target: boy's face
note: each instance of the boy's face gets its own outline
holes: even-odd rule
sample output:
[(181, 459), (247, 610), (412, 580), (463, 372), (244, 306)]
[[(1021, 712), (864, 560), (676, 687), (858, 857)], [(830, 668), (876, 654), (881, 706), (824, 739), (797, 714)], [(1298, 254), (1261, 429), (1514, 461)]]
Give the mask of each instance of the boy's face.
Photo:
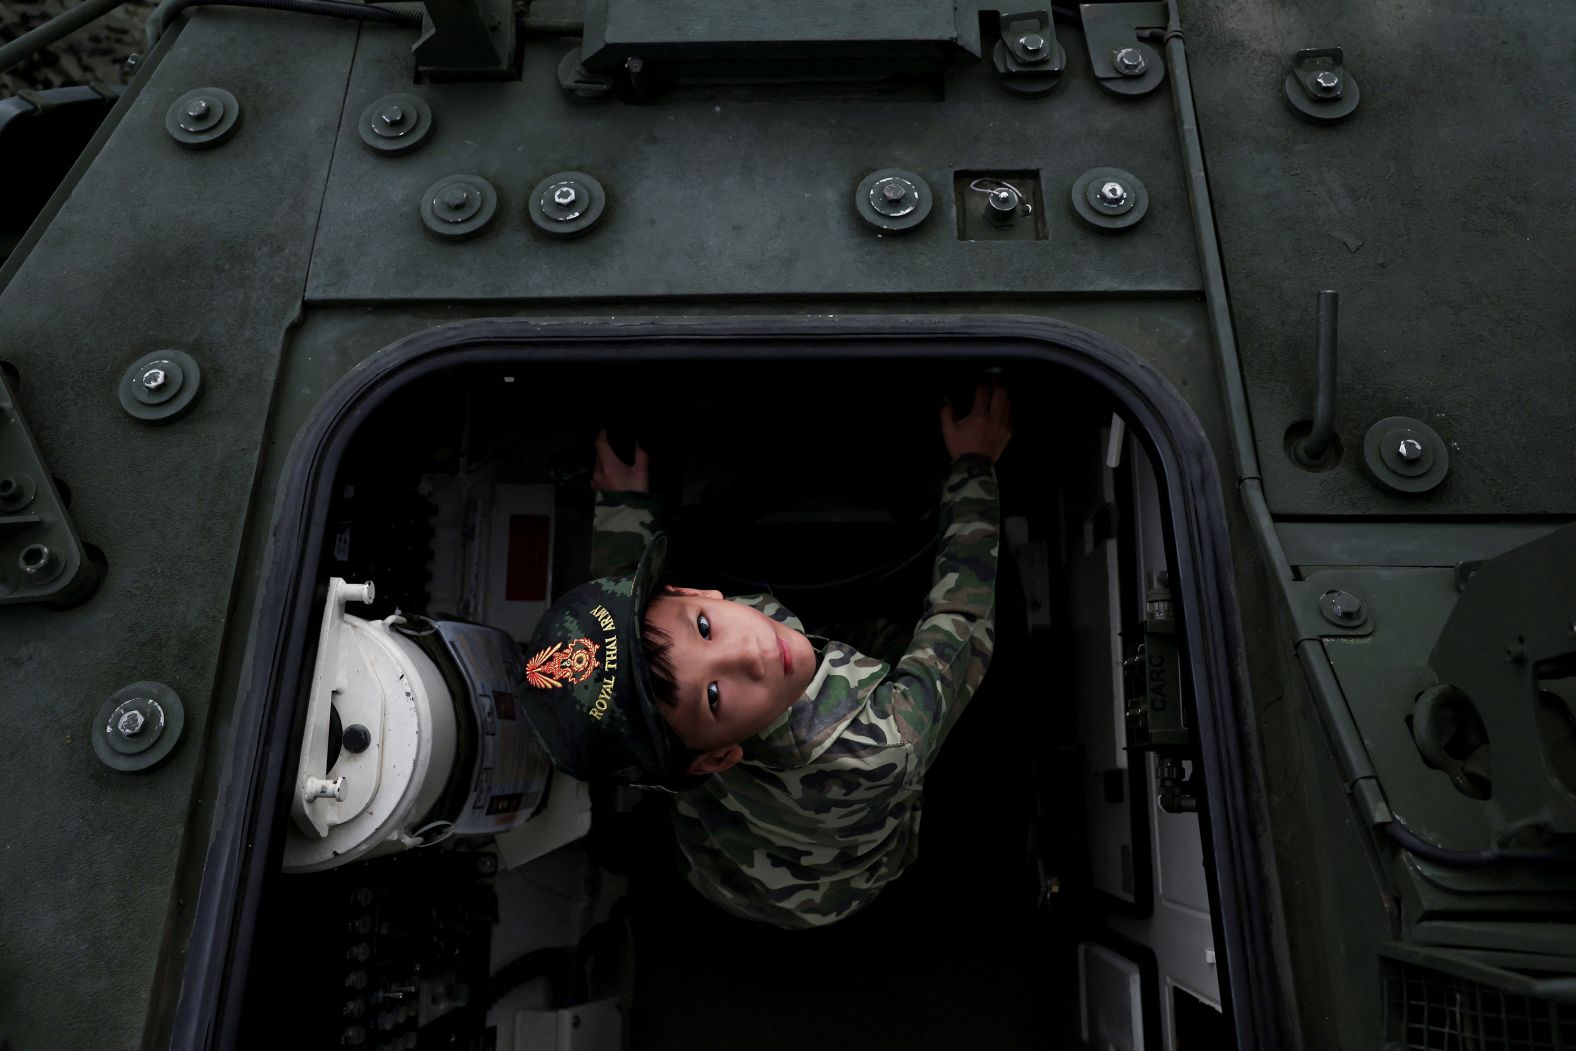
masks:
[(669, 587), (649, 606), (645, 617), (671, 639), (670, 657), (678, 690), (674, 708), (659, 707), (665, 720), (687, 747), (702, 754), (691, 768), (694, 773), (716, 772), (737, 761), (739, 749), (733, 747), (762, 730), (803, 695), (818, 666), (814, 650), (807, 638), (753, 608), (724, 598), (720, 592)]

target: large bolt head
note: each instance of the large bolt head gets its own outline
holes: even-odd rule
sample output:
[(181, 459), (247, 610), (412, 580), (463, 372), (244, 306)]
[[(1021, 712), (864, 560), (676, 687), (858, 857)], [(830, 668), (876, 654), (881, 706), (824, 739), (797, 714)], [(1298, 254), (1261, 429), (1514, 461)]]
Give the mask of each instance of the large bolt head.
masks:
[(378, 119), (385, 125), (391, 127), (404, 123), (406, 116), (403, 107), (397, 104), (391, 104), (382, 110)]
[(1099, 197), (1102, 202), (1112, 205), (1118, 205), (1126, 201), (1128, 193), (1125, 187), (1119, 182), (1112, 180), (1103, 183), (1098, 192)]
[(208, 115), (210, 108), (210, 104), (206, 99), (200, 98), (192, 100), (188, 105), (185, 112), (188, 117), (195, 119), (200, 119)]
[(142, 730), (146, 721), (144, 715), (139, 711), (132, 710), (124, 713), (118, 722), (117, 727), (122, 735), (129, 737), (138, 735)]
[(578, 195), (576, 190), (570, 186), (562, 186), (555, 189), (552, 194), (552, 199), (554, 203), (562, 207), (567, 207), (572, 205), (576, 202)]
[(446, 208), (457, 211), (463, 208), (469, 199), (469, 191), (461, 186), (456, 185), (446, 188), (440, 198), (440, 203)]
[(1037, 58), (1043, 56), (1048, 47), (1046, 39), (1041, 34), (1026, 34), (1018, 39), (1018, 44), (1026, 54)]
[(148, 369), (142, 373), (140, 380), (142, 386), (149, 391), (155, 391), (163, 387), (167, 381), (168, 377), (164, 369), (155, 367)]
[(1424, 448), (1421, 442), (1414, 438), (1405, 438), (1398, 443), (1397, 454), (1402, 461), (1409, 463), (1414, 463), (1421, 459), (1424, 453)]
[(896, 181), (889, 181), (882, 188), (881, 194), (887, 201), (896, 202), (902, 200), (907, 194), (907, 188), (903, 183)]
[(1333, 93), (1340, 85), (1340, 77), (1332, 71), (1322, 71), (1310, 78), (1314, 89), (1323, 94)]
[(1118, 72), (1125, 76), (1138, 76), (1145, 72), (1147, 63), (1143, 53), (1137, 48), (1127, 47), (1115, 51), (1113, 55), (1113, 62)]

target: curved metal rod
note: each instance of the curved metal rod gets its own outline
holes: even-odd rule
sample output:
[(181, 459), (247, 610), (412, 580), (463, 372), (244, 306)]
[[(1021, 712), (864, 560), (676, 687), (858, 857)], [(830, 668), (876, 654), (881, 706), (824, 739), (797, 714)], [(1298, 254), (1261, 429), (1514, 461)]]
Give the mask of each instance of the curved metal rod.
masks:
[(1311, 432), (1302, 444), (1300, 452), (1305, 464), (1315, 464), (1322, 460), (1332, 443), (1334, 436), (1335, 393), (1336, 373), (1337, 293), (1333, 290), (1320, 290), (1317, 301), (1316, 384), (1314, 412)]

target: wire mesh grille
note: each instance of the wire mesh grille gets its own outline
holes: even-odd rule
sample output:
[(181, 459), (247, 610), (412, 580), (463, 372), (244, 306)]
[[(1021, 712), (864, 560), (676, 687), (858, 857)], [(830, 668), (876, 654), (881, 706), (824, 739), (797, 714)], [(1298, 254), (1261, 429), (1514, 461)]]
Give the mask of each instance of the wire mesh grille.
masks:
[(1386, 1037), (1409, 1051), (1576, 1051), (1576, 1007), (1503, 991), (1494, 987), (1411, 965), (1397, 964), (1386, 981)]

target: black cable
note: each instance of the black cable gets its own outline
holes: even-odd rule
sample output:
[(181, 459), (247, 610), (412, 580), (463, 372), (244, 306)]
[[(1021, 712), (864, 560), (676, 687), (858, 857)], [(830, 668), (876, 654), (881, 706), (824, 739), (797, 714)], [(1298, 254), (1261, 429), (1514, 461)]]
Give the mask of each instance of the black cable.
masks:
[(551, 975), (555, 986), (552, 999), (555, 1004), (562, 1000), (563, 988), (568, 982), (567, 972), (573, 961), (573, 951), (564, 947), (548, 947), (530, 951), (502, 966), (488, 980), (485, 999), (479, 1010), (483, 1014), (509, 993), (530, 980)]
[(1502, 863), (1557, 864), (1576, 864), (1576, 849), (1544, 848), (1496, 848), (1478, 851), (1466, 851), (1444, 848), (1422, 839), (1398, 821), (1392, 820), (1382, 826), (1387, 835), (1408, 852), (1429, 861), (1454, 867), (1484, 867)]

